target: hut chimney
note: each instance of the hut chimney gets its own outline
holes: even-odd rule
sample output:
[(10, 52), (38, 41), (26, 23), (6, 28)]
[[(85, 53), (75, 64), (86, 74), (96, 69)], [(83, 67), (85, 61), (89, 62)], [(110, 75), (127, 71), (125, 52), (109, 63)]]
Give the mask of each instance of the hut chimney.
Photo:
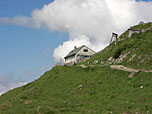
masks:
[(78, 46), (74, 46), (74, 49), (78, 48), (76, 47)]

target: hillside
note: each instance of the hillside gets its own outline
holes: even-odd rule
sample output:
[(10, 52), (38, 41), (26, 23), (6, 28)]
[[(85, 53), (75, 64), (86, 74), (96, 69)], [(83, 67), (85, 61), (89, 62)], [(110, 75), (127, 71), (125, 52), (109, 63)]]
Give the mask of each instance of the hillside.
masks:
[[(128, 33), (128, 30), (120, 36), (120, 40), (115, 46), (115, 43), (114, 42), (107, 47), (105, 49), (98, 53), (84, 64), (100, 64), (105, 65), (116, 64), (123, 65), (129, 67), (146, 70), (151, 70), (152, 68), (152, 30), (148, 30), (142, 33), (138, 33), (133, 34), (130, 38), (127, 37)], [(152, 27), (152, 23), (146, 23), (148, 24), (133, 26), (135, 27), (131, 27), (131, 29), (136, 29), (141, 30), (146, 29), (150, 27)]]
[[(0, 97), (0, 114), (105, 114), (109, 113), (118, 114), (148, 114), (152, 113), (152, 72), (145, 72), (140, 71), (135, 74), (133, 78), (128, 78), (129, 72), (113, 69), (108, 65), (115, 64), (119, 64), (129, 67), (139, 69), (148, 70), (152, 70), (152, 31), (147, 31), (143, 33), (133, 34), (131, 38), (127, 38), (126, 35), (128, 31), (127, 31), (119, 37), (121, 39), (115, 46), (114, 42), (103, 50), (82, 64), (88, 66), (85, 68), (83, 68), (78, 65), (68, 66), (61, 66), (55, 67), (51, 70), (47, 72), (38, 79), (24, 86), (10, 91)], [(144, 29), (149, 27), (152, 23), (147, 23), (149, 24), (134, 26), (138, 29)]]

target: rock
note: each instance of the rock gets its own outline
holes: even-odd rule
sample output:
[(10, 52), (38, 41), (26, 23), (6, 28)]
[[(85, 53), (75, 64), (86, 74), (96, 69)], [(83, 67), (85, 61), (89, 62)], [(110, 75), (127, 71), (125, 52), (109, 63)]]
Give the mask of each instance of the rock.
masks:
[(123, 54), (119, 56), (119, 58), (115, 60), (113, 59), (112, 63), (120, 63), (126, 58), (128, 58), (126, 57), (130, 54), (130, 50), (129, 52)]
[(94, 64), (97, 64), (98, 62), (98, 60), (94, 60)]
[(80, 85), (76, 88), (79, 89), (80, 89), (84, 86), (82, 85)]
[(41, 107), (42, 106), (38, 106), (37, 109), (38, 112), (39, 110)]
[(139, 87), (141, 88), (142, 90), (144, 86), (143, 85)]
[(129, 61), (132, 61), (136, 56), (136, 54), (134, 54), (130, 59), (129, 57)]
[(111, 114), (114, 112), (110, 111)]
[(104, 63), (104, 61), (101, 61), (102, 66)]
[(113, 56), (109, 57), (108, 61), (112, 61), (113, 57), (111, 57)]
[(23, 103), (26, 104), (32, 103), (32, 100), (27, 100)]
[(148, 114), (150, 114), (148, 110), (147, 113)]

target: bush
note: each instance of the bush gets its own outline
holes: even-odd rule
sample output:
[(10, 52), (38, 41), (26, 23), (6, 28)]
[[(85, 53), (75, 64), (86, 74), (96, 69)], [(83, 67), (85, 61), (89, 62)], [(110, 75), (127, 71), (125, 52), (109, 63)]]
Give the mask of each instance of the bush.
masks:
[(123, 49), (119, 48), (115, 50), (113, 56), (114, 59), (120, 58), (119, 57), (121, 54), (122, 50)]
[(132, 47), (134, 43), (134, 41), (132, 41), (124, 43), (119, 46), (116, 46), (118, 47), (114, 49), (113, 58), (115, 59), (119, 58), (119, 57), (123, 51), (127, 49)]

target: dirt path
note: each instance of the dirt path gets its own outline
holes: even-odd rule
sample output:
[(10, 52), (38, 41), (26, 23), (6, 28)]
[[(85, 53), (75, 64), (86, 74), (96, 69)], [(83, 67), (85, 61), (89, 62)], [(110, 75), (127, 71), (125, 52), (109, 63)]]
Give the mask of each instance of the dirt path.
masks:
[(135, 69), (123, 66), (124, 65), (111, 65), (109, 66), (113, 69), (116, 69), (125, 71), (132, 72), (127, 76), (130, 78), (131, 78), (135, 75), (134, 74), (140, 71), (145, 72), (152, 72), (152, 70), (145, 70)]
[(136, 73), (140, 71), (140, 70), (126, 67), (121, 65), (111, 65), (109, 66), (113, 69), (124, 70), (122, 71), (132, 72), (127, 76), (130, 78), (132, 78), (135, 74)]
[(130, 72), (137, 72), (135, 73), (139, 72), (139, 70), (131, 68), (126, 67), (122, 65), (111, 65), (109, 66), (113, 69), (116, 69)]
[[(126, 67), (122, 65), (110, 65), (110, 68), (124, 71), (130, 72), (131, 73), (127, 76), (130, 78), (132, 78), (135, 74), (136, 73), (140, 71), (145, 72), (152, 72), (152, 70), (146, 71), (148, 70), (141, 70), (132, 68)], [(86, 68), (88, 67), (84, 65), (80, 65), (81, 66), (79, 67)], [(88, 65), (92, 67), (97, 66), (95, 65)], [(103, 65), (101, 66), (105, 66), (107, 65)]]

